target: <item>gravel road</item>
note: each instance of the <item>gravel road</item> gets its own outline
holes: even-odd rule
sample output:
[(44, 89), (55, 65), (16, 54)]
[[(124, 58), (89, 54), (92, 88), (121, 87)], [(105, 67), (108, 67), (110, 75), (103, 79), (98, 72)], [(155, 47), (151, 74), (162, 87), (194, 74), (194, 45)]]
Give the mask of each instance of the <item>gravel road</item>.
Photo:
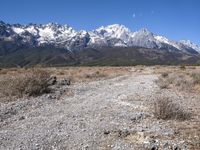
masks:
[[(134, 149), (136, 143), (140, 144), (140, 140), (143, 138), (142, 133), (146, 128), (145, 119), (151, 118), (151, 114), (146, 111), (146, 101), (157, 92), (158, 88), (154, 82), (157, 78), (157, 75), (151, 74), (151, 70), (147, 68), (147, 70), (142, 73), (138, 73), (133, 70), (132, 74), (111, 79), (96, 81), (88, 83), (81, 83), (73, 85), (69, 87), (72, 92), (73, 90), (74, 95), (68, 95), (64, 93), (58, 100), (55, 95), (44, 95), (38, 98), (32, 98), (28, 100), (21, 100), (7, 104), (1, 104), (0, 117), (0, 149), (27, 149), (42, 149), (47, 150), (51, 149), (76, 150), (86, 149), (90, 150), (107, 149), (116, 149), (125, 150)], [(135, 137), (136, 142), (133, 142)], [(153, 126), (151, 127), (153, 131)]]

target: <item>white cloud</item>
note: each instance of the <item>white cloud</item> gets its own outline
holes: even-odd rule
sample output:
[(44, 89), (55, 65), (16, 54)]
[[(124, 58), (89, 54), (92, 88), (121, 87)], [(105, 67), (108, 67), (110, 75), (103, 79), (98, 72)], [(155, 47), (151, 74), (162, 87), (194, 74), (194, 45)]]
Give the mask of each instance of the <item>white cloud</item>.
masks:
[(135, 20), (136, 17), (136, 14), (134, 12), (132, 16)]

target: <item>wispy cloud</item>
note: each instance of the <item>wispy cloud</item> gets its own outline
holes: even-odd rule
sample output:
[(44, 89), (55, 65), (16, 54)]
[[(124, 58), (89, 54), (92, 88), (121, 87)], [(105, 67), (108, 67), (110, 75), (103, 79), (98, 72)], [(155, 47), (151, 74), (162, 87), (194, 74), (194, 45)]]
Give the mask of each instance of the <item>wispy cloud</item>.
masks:
[(152, 15), (152, 17), (155, 13), (155, 11), (153, 10), (151, 10), (147, 13), (149, 14), (146, 14), (142, 12), (138, 13), (139, 14), (133, 13), (132, 16), (133, 19), (140, 18), (141, 18), (148, 15), (148, 16)]
[(132, 18), (135, 19), (136, 18), (136, 14), (134, 13), (133, 12)]

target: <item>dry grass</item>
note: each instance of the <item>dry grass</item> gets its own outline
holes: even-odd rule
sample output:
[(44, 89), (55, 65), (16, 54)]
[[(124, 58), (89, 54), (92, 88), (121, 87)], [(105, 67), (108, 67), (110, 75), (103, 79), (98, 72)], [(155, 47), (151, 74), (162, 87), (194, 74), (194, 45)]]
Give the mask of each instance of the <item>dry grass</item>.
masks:
[(153, 106), (153, 110), (154, 116), (158, 119), (168, 120), (171, 119), (180, 120), (184, 120), (188, 119), (190, 115), (189, 114), (185, 108), (176, 102), (170, 99), (165, 97), (166, 98), (160, 98), (155, 100)]
[(50, 72), (46, 71), (48, 70), (38, 69), (31, 69), (27, 70), (14, 71), (14, 73), (13, 70), (8, 73), (8, 71), (5, 75), (1, 75), (0, 82), (0, 95), (4, 97), (15, 97), (19, 98), (25, 96), (35, 96), (43, 94), (43, 93), (48, 91), (49, 89), (50, 83), (49, 85), (49, 80), (51, 76)]
[(199, 92), (200, 90), (200, 68), (194, 67), (185, 67), (185, 65), (183, 70), (182, 68), (184, 67), (164, 68), (159, 68), (159, 71), (156, 73), (162, 74), (156, 82), (160, 87), (161, 89), (166, 88), (175, 88), (179, 90), (193, 92)]
[(168, 77), (169, 74), (166, 72), (165, 72), (160, 75), (164, 78)]
[(180, 90), (185, 90), (183, 91), (187, 90), (189, 91), (191, 90), (193, 85), (194, 85), (194, 81), (193, 80), (190, 76), (182, 74), (172, 73), (170, 74), (169, 75), (165, 77), (161, 76), (157, 81), (157, 83), (162, 89), (165, 88), (175, 87)]
[[(176, 134), (171, 138), (174, 139), (174, 136), (179, 138), (177, 139), (181, 140), (186, 141), (189, 145), (188, 149), (200, 149), (200, 119), (199, 121), (200, 115), (200, 100), (199, 102), (200, 96), (200, 66), (183, 66), (185, 67), (177, 66), (158, 66), (154, 69), (154, 73), (160, 75), (159, 79), (156, 81), (158, 85), (162, 88), (168, 88), (167, 90), (163, 89), (162, 93), (168, 92), (166, 93), (171, 92), (178, 96), (176, 97), (178, 98), (182, 98), (176, 100), (176, 105), (178, 102), (178, 108), (180, 108), (176, 110), (181, 110), (179, 114), (182, 114), (182, 112), (185, 119), (185, 113), (186, 111), (186, 117), (189, 111), (189, 119), (183, 120), (185, 121), (168, 120), (167, 123), (169, 123), (170, 127), (174, 130)], [(157, 107), (160, 108), (160, 114), (164, 113), (163, 104), (167, 106), (168, 106), (171, 100), (168, 101), (163, 103), (164, 102), (159, 102), (160, 104), (161, 105), (157, 104)], [(172, 109), (172, 113), (173, 111), (175, 109)]]
[(125, 75), (129, 73), (130, 73), (130, 67), (62, 67), (58, 68), (49, 68), (52, 72), (54, 75), (58, 77), (58, 79), (63, 79), (68, 78), (66, 79), (71, 79), (72, 83), (77, 82), (87, 82), (104, 79), (107, 79), (119, 76)]
[[(111, 78), (128, 74), (129, 72), (130, 74), (131, 67), (51, 67), (53, 68), (49, 68), (41, 69), (53, 73), (51, 74), (55, 76), (59, 79), (70, 79), (74, 82), (87, 82), (96, 80), (105, 79)], [(13, 68), (9, 69), (4, 69), (0, 70), (0, 78), (5, 75), (9, 76), (17, 74), (26, 72), (27, 69)]]
[[(176, 127), (178, 128), (177, 131), (177, 132), (182, 139), (186, 141), (188, 141), (189, 145), (190, 145), (189, 149), (199, 150), (200, 148), (200, 129), (199, 122), (191, 122), (193, 123), (188, 123), (188, 125), (187, 126), (181, 125), (182, 126), (180, 127)], [(180, 125), (176, 125), (179, 126), (180, 126)]]
[(41, 94), (49, 90), (49, 86), (48, 81), (49, 80), (51, 76), (56, 76), (58, 80), (69, 80), (72, 84), (76, 82), (88, 82), (102, 79), (106, 79), (115, 77), (127, 74), (131, 71), (129, 67), (53, 67), (51, 68), (38, 68), (33, 69), (19, 68), (1, 69), (0, 72), (0, 97), (7, 98), (15, 97), (32, 96), (36, 96)]
[(192, 77), (194, 85), (195, 84), (200, 84), (200, 73), (193, 72), (189, 75)]

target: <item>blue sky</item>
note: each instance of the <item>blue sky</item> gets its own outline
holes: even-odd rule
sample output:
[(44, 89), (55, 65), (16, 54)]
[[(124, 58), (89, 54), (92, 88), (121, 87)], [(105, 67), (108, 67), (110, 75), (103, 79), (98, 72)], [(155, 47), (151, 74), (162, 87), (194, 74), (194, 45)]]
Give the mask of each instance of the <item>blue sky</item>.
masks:
[(125, 25), (133, 31), (137, 30), (141, 28), (147, 28), (151, 31), (158, 34), (163, 35), (174, 40), (189, 39), (194, 42), (200, 45), (200, 0), (2, 0), (1, 3), (0, 16), (0, 20), (10, 23), (20, 23), (24, 24), (33, 23), (41, 23), (56, 22), (62, 24), (68, 24), (78, 30), (82, 29), (89, 30), (94, 29), (103, 25), (115, 24), (116, 23)]

